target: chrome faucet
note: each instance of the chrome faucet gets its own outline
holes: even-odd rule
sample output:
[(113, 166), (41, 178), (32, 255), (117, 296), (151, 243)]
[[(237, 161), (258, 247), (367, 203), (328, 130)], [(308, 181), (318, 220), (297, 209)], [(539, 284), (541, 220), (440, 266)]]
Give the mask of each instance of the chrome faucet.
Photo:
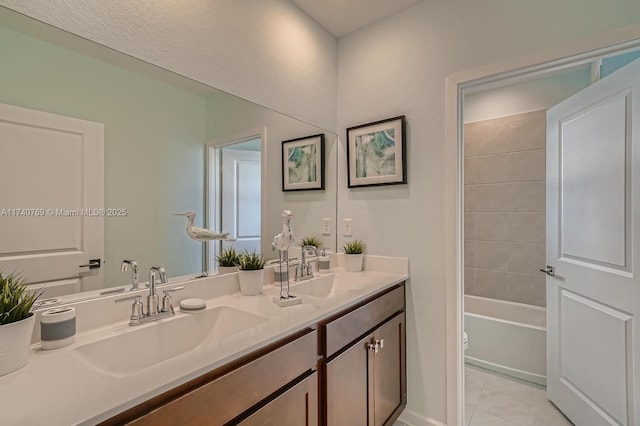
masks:
[(132, 271), (132, 286), (130, 291), (134, 291), (139, 289), (139, 285), (138, 265), (136, 261), (132, 259), (128, 260), (126, 259), (122, 261), (121, 268), (121, 272), (126, 272), (131, 265)]
[(158, 275), (161, 284), (167, 283), (167, 276), (165, 271), (163, 267), (157, 266), (152, 266), (149, 271), (149, 293), (147, 297), (147, 315), (151, 316), (159, 314), (161, 311), (159, 308), (159, 298), (156, 290), (157, 286), (156, 281), (156, 275)]
[(164, 294), (162, 308), (160, 308), (159, 299), (157, 292), (156, 275), (160, 279), (160, 284), (164, 284), (168, 282), (166, 273), (163, 267), (155, 266), (149, 270), (149, 293), (147, 297), (147, 304), (145, 309), (141, 301), (142, 295), (136, 295), (115, 300), (116, 303), (133, 300), (132, 310), (129, 325), (134, 326), (161, 319), (175, 314), (170, 293), (185, 288), (182, 286), (164, 290)]
[(312, 265), (306, 261), (306, 250), (314, 250), (316, 257), (317, 255), (317, 247), (310, 245), (306, 245), (302, 247), (301, 253), (302, 257), (300, 265), (296, 266), (295, 281), (303, 281), (312, 278), (313, 274)]

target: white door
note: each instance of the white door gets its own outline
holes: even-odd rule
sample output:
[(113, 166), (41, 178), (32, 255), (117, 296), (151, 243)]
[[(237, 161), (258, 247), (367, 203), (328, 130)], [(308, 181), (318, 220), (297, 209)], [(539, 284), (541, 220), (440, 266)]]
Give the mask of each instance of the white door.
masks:
[(31, 283), (45, 285), (45, 297), (99, 288), (103, 285), (103, 268), (88, 267), (91, 259), (103, 261), (104, 220), (102, 210), (104, 206), (104, 127), (100, 124), (4, 104), (0, 104), (0, 270), (5, 274), (13, 272), (22, 273)]
[(640, 259), (640, 62), (636, 61), (550, 109), (547, 114), (547, 264), (555, 269), (555, 276), (547, 276), (547, 316), (548, 334), (547, 395), (577, 425), (640, 425)]
[(223, 242), (223, 248), (233, 247), (238, 251), (248, 250), (250, 252), (260, 253), (261, 217), (261, 175), (260, 152), (223, 148), (222, 153), (222, 202), (221, 229), (225, 232), (230, 232), (230, 236), (238, 240), (234, 242)]

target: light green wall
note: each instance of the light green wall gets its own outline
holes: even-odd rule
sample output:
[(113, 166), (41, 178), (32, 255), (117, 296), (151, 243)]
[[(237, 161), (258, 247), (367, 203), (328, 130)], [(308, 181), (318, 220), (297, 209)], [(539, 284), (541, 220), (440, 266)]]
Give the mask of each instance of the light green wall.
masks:
[[(198, 272), (201, 267), (201, 246), (185, 236), (186, 220), (170, 214), (191, 209), (198, 213), (197, 221), (203, 220), (204, 157), (207, 127), (206, 120), (206, 100), (204, 95), (198, 95), (8, 29), (0, 27), (0, 102), (102, 123), (105, 127), (105, 208), (127, 208), (127, 218), (107, 218), (105, 222), (106, 286), (129, 282), (130, 276), (119, 271), (120, 261), (125, 258), (135, 258), (144, 272), (152, 265), (163, 265), (171, 276)], [(37, 206), (42, 208), (72, 206)]]

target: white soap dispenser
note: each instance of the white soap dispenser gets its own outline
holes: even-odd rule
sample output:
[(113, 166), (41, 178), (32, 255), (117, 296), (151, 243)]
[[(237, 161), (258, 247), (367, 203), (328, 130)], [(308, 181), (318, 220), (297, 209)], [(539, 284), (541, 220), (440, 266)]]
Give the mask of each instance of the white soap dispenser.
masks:
[(325, 274), (330, 272), (331, 268), (330, 261), (330, 257), (326, 255), (326, 248), (323, 248), (322, 254), (318, 259), (318, 272), (321, 274)]

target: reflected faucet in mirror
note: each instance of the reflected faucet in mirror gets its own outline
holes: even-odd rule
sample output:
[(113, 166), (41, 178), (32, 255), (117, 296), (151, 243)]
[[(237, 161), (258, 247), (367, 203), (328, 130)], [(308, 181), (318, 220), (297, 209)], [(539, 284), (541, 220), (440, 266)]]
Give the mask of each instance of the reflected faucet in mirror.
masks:
[(139, 289), (139, 284), (138, 265), (136, 261), (132, 259), (126, 259), (122, 261), (121, 268), (121, 272), (126, 272), (131, 265), (132, 271), (132, 286), (130, 291), (134, 291)]

